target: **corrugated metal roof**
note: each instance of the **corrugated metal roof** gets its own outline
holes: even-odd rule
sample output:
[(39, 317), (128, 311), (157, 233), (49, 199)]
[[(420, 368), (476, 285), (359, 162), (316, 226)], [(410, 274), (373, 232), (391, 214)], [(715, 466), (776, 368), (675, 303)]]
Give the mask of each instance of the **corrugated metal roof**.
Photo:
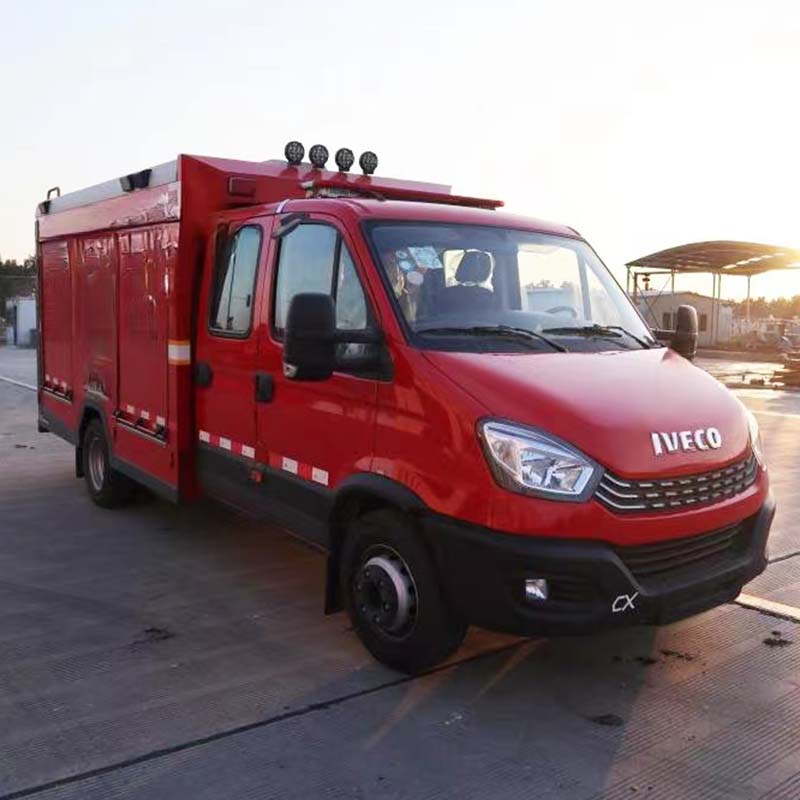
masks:
[(687, 244), (664, 250), (642, 257), (628, 263), (628, 267), (691, 273), (719, 272), (725, 274), (747, 276), (782, 269), (800, 269), (800, 250), (796, 249), (765, 244), (730, 241), (710, 241)]

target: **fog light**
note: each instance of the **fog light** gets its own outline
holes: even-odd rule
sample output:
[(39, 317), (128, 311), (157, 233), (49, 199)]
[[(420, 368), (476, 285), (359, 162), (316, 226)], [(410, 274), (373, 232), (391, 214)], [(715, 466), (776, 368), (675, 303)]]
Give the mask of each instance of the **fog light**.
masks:
[(525, 580), (525, 596), (527, 601), (542, 601), (548, 599), (549, 591), (548, 581), (543, 578), (533, 578)]

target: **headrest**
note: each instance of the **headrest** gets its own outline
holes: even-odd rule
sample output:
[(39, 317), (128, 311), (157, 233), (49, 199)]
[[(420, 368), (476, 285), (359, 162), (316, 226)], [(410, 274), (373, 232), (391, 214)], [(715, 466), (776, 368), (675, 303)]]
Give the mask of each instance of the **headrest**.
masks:
[(491, 258), (487, 252), (476, 250), (470, 250), (464, 254), (458, 266), (455, 274), (455, 278), (458, 283), (483, 283), (489, 279), (492, 269)]

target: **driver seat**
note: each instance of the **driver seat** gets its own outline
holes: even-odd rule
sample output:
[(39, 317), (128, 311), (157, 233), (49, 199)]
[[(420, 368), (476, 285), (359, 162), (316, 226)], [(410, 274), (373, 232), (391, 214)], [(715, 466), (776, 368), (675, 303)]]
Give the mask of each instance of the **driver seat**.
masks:
[(471, 250), (464, 254), (456, 270), (455, 276), (456, 284), (445, 288), (440, 296), (439, 309), (441, 313), (481, 312), (490, 309), (493, 303), (493, 291), (481, 285), (490, 278), (492, 271), (492, 263), (489, 254), (483, 251)]

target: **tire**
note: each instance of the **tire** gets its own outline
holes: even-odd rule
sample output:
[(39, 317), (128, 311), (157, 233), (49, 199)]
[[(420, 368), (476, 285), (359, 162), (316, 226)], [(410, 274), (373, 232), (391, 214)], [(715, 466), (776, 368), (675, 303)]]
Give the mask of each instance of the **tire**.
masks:
[(135, 485), (130, 479), (111, 468), (108, 445), (103, 425), (99, 419), (93, 419), (85, 429), (82, 444), (82, 462), (84, 477), (89, 495), (95, 504), (106, 509), (119, 507), (128, 503), (133, 497)]
[(384, 508), (355, 518), (348, 527), (342, 552), (341, 569), (341, 595), (354, 629), (364, 645), (378, 661), (406, 673), (415, 674), (432, 667), (445, 659), (458, 648), (465, 636), (467, 625), (455, 616), (446, 605), (433, 561), (411, 522), (402, 513)]

